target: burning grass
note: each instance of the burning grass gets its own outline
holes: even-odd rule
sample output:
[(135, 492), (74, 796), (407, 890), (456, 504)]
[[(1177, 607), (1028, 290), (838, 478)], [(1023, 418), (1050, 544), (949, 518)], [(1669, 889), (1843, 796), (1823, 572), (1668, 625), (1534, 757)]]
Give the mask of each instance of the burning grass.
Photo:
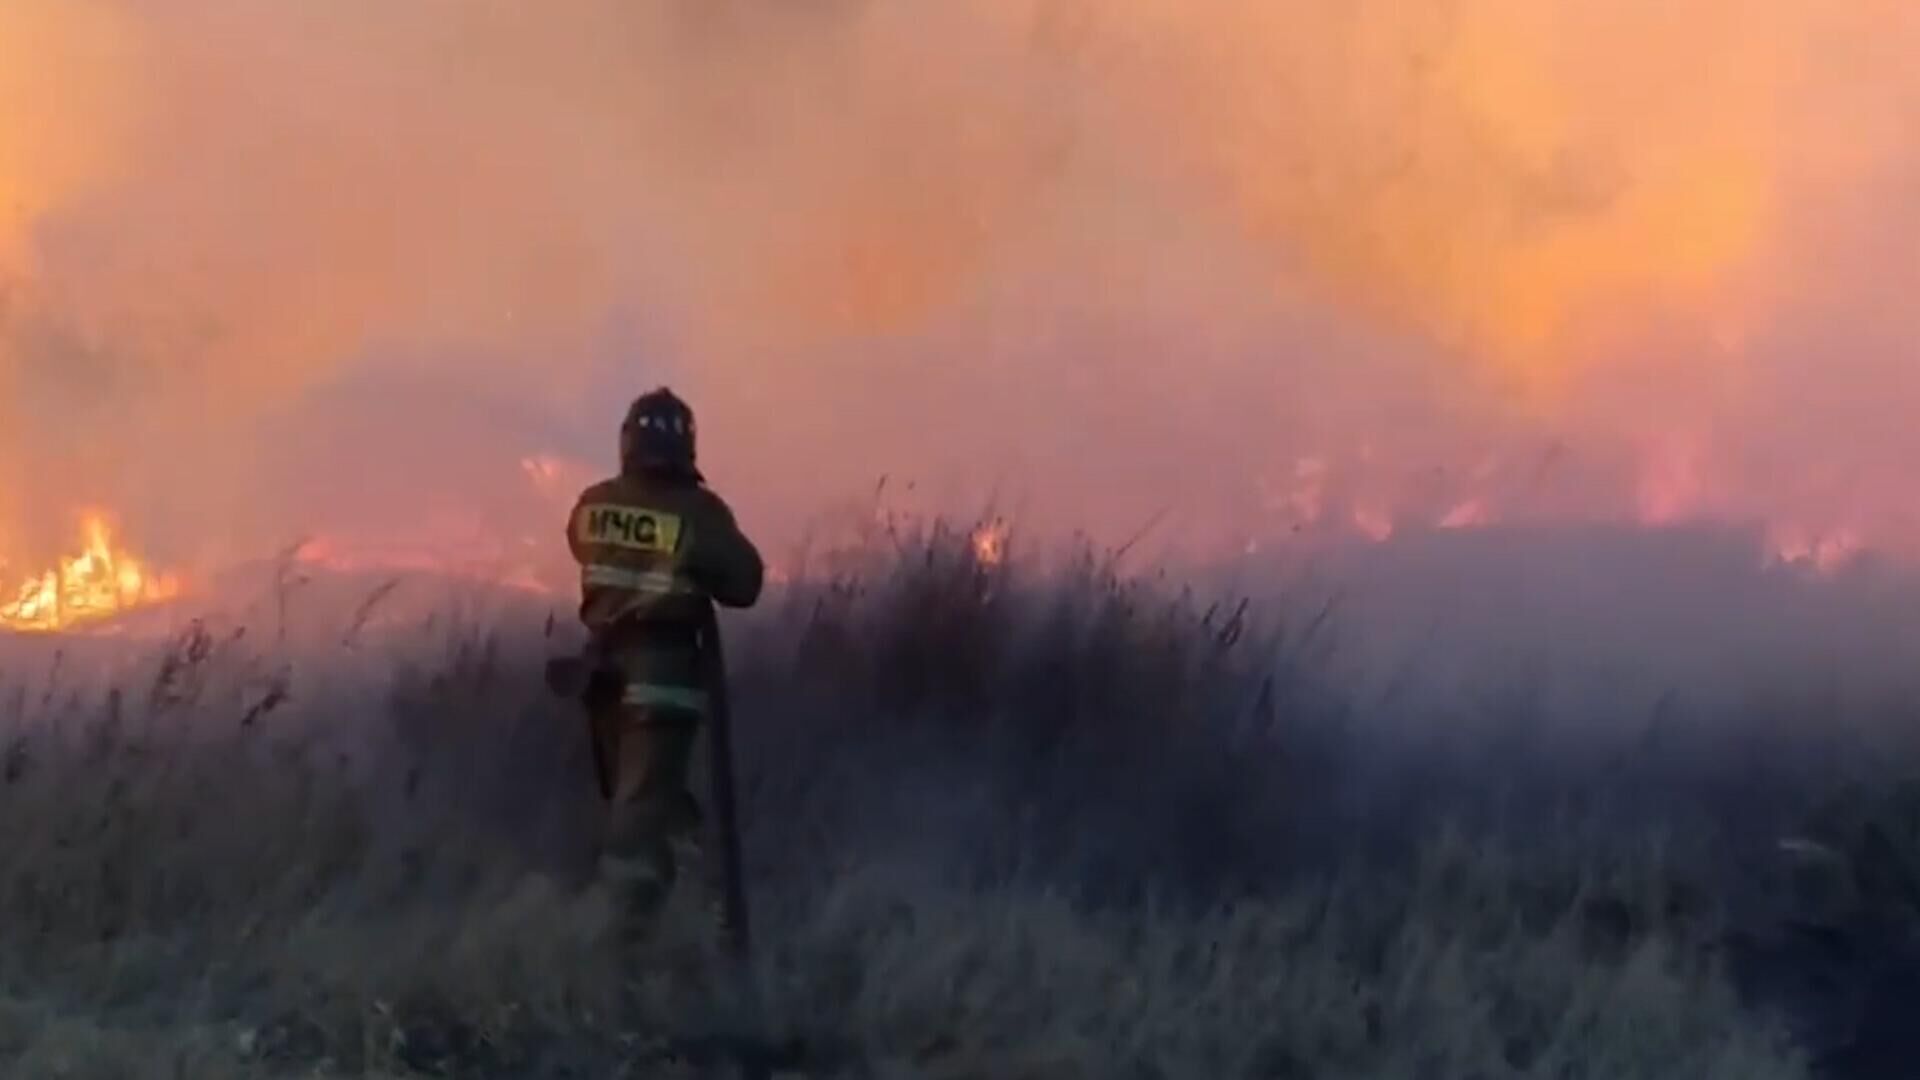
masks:
[(5, 560), (0, 558), (0, 632), (55, 632), (112, 618), (130, 610), (172, 599), (181, 592), (178, 579), (157, 573), (117, 544), (106, 517), (92, 512), (82, 520), (83, 546), (78, 555), (60, 559), (55, 567), (32, 575), (17, 583), (10, 582)]
[[(1591, 746), (1530, 756), (1534, 785), (1506, 783), (1506, 750), (1438, 761), (1383, 744), (1316, 675), (1333, 644), (1325, 611), (1307, 606), (1292, 621), (1121, 574), (1092, 553), (1041, 573), (998, 534), (989, 560), (975, 531), (934, 526), (814, 566), (733, 634), (765, 1027), (748, 1039), (701, 918), (687, 905), (641, 954), (618, 956), (601, 943), (605, 903), (584, 881), (595, 819), (581, 722), (540, 687), (547, 634), (538, 615), (369, 619), (396, 591), (334, 610), (279, 590), (273, 604), (327, 624), (313, 639), (208, 621), (150, 656), (90, 660), (76, 639), (57, 670), (18, 661), (5, 670), (4, 849), (0, 849), (0, 1061), (16, 1076), (676, 1076), (716, 1053), (758, 1046), (796, 1075), (986, 1077), (1804, 1077), (1813, 1055), (1872, 1076), (1861, 1025), (1886, 989), (1842, 970), (1854, 1011), (1816, 1017), (1798, 993), (1809, 936), (1748, 902), (1770, 866), (1740, 861), (1778, 839), (1730, 790), (1717, 758), (1644, 748), (1626, 771), (1583, 772)], [(1899, 872), (1920, 841), (1887, 825), (1889, 801), (1866, 796), (1825, 816), (1800, 877), (1843, 885), (1813, 922), (1832, 947), (1879, 950), (1920, 916), (1903, 904)], [(1783, 817), (1811, 795), (1784, 781), (1766, 794)], [(1660, 806), (1658, 833), (1622, 808)]]

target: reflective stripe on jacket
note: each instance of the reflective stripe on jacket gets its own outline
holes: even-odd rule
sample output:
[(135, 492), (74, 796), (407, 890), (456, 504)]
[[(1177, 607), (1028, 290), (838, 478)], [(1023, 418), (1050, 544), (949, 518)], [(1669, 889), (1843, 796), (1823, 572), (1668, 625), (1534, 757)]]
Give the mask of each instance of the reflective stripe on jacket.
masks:
[(628, 683), (623, 699), (624, 705), (640, 708), (668, 708), (703, 714), (709, 712), (710, 696), (706, 691), (691, 687), (645, 682)]

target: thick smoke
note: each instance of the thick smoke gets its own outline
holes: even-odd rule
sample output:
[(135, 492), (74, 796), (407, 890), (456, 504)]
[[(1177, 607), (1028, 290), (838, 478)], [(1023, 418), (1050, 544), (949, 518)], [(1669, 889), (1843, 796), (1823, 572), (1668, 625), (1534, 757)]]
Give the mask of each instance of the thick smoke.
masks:
[(232, 558), (315, 529), (430, 536), (443, 526), (546, 538), (552, 514), (519, 465), (540, 452), (604, 463), (624, 398), (670, 379), (701, 408), (710, 471), (760, 529), (789, 535), (824, 504), (894, 474), (956, 499), (1000, 490), (1036, 523), (1122, 533), (1162, 512), (1181, 541), (1223, 549), (1333, 519), (1369, 530), (1543, 515), (1662, 521), (1705, 515), (1768, 521), (1784, 545), (1838, 537), (1914, 546), (1920, 385), (1916, 184), (1920, 182), (1920, 19), (1912, 4), (1637, 0), (965, 0), (961, 2), (653, 2), (0, 0), (0, 544), (28, 553), (65, 539), (72, 505), (108, 503), (175, 558)]

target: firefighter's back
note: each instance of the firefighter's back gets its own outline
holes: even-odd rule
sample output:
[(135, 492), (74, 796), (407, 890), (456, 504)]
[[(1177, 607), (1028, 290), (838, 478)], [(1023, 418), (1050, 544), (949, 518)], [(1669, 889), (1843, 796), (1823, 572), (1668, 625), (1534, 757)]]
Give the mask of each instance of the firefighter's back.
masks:
[(763, 563), (755, 546), (742, 534), (725, 502), (695, 480), (638, 473), (618, 476), (594, 485), (581, 494), (570, 521), (569, 542), (582, 568), (582, 621), (609, 649), (636, 660), (648, 659), (646, 675), (677, 685), (698, 686), (692, 655), (713, 603), (744, 607), (757, 601), (764, 579)]

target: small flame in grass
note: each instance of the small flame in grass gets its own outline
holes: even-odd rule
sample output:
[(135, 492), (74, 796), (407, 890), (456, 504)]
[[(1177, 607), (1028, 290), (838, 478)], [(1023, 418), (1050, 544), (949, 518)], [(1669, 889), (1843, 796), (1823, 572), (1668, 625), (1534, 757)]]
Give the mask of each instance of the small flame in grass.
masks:
[(996, 567), (1004, 563), (1011, 527), (1002, 519), (978, 527), (971, 533), (970, 542), (975, 561), (981, 566)]
[(1392, 538), (1396, 530), (1393, 514), (1388, 508), (1375, 504), (1363, 504), (1355, 507), (1352, 512), (1352, 524), (1364, 535), (1376, 543), (1384, 542)]
[(1802, 567), (1824, 574), (1836, 573), (1865, 551), (1865, 546), (1857, 533), (1850, 529), (1840, 529), (1825, 533), (1789, 526), (1776, 526), (1769, 530), (1768, 541), (1770, 560), (1777, 565)]
[(1473, 498), (1460, 503), (1453, 507), (1439, 522), (1439, 528), (1446, 530), (1472, 529), (1490, 524), (1492, 519), (1484, 500), (1477, 498)]
[(117, 546), (104, 514), (90, 513), (82, 520), (83, 546), (79, 554), (60, 560), (56, 567), (0, 590), (0, 629), (30, 632), (57, 632), (108, 619), (133, 609), (170, 600), (182, 592), (178, 578), (154, 573), (144, 562)]
[(535, 493), (549, 502), (569, 501), (592, 480), (591, 468), (584, 463), (554, 453), (540, 453), (524, 457), (520, 463), (521, 472)]

